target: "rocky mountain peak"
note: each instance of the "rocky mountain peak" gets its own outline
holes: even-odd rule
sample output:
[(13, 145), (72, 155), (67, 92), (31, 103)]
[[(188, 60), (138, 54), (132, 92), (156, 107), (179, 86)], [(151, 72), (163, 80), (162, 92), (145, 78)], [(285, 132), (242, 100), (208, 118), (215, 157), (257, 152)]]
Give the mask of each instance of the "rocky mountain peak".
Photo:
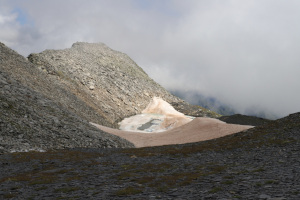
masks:
[(70, 48), (59, 50), (46, 50), (40, 53), (30, 54), (27, 59), (0, 43), (0, 122), (0, 152), (35, 150), (44, 150), (56, 148), (89, 147), (133, 147), (133, 144), (123, 139), (95, 129), (88, 122), (92, 122), (109, 127), (118, 128), (118, 122), (127, 117), (140, 113), (148, 104), (154, 96), (160, 97), (169, 103), (173, 103), (176, 110), (180, 109), (185, 115), (210, 116), (210, 112), (205, 112), (199, 107), (196, 112), (191, 113), (191, 105), (172, 95), (152, 79), (131, 59), (126, 54), (113, 50), (102, 43), (89, 43), (77, 42)]
[[(119, 147), (133, 147), (133, 144), (119, 137), (114, 136), (96, 129), (90, 125), (86, 116), (94, 117), (103, 124), (110, 125), (103, 117), (95, 112), (82, 100), (75, 95), (64, 82), (54, 76), (50, 76), (41, 71), (24, 57), (0, 43), (0, 140), (0, 154), (8, 152), (33, 150), (38, 151), (43, 151), (51, 149), (55, 149), (81, 147), (104, 148)], [(79, 115), (80, 112), (84, 112), (88, 114)]]
[[(58, 76), (66, 84), (75, 86), (75, 90), (82, 89), (77, 95), (81, 98), (85, 98), (85, 102), (90, 105), (93, 104), (94, 110), (104, 111), (103, 116), (113, 124), (127, 116), (133, 115), (142, 111), (150, 101), (153, 96), (159, 96), (170, 102), (179, 102), (183, 101), (172, 95), (154, 81), (131, 59), (126, 54), (113, 50), (102, 43), (89, 43), (77, 42), (70, 48), (62, 50), (47, 50), (37, 54), (33, 54), (29, 55), (28, 59), (43, 72), (50, 76)], [(90, 117), (89, 121), (94, 121)], [(77, 91), (71, 91), (75, 93)]]

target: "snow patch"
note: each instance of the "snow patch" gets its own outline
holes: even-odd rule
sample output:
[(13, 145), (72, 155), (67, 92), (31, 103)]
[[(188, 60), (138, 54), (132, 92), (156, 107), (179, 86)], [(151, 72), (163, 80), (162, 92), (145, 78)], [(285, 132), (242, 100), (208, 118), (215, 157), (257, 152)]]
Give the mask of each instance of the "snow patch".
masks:
[(118, 129), (126, 131), (143, 132), (161, 132), (175, 128), (183, 125), (193, 120), (194, 118), (189, 116), (185, 116), (184, 114), (177, 111), (168, 103), (162, 99), (158, 97), (153, 97), (152, 101), (148, 105), (142, 112), (142, 114), (135, 115), (128, 118), (126, 118), (119, 123), (120, 127)]

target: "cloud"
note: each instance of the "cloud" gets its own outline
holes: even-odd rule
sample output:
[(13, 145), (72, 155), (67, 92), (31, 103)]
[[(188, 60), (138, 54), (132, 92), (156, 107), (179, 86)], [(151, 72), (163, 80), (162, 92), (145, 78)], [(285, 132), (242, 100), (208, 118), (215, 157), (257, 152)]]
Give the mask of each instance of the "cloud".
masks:
[(300, 87), (300, 71), (298, 55), (300, 51), (300, 28), (298, 20), (300, 16), (300, 2), (296, 0), (285, 1), (277, 0), (255, 0), (251, 1), (225, 0), (189, 0), (185, 1), (177, 0), (168, 0), (164, 1), (156, 0), (120, 0), (108, 1), (84, 0), (47, 1), (29, 0), (25, 1), (17, 0), (13, 1), (3, 0), (0, 10), (0, 40), (27, 57), (30, 52), (38, 52), (48, 49), (69, 48), (75, 41), (102, 42), (115, 49), (126, 53), (130, 56), (154, 79), (167, 88), (189, 91), (193, 90), (204, 95), (215, 97), (226, 104), (234, 106), (241, 113), (246, 112), (250, 109), (261, 109), (275, 113), (281, 117), (289, 113), (300, 111), (300, 95), (298, 91)]
[(18, 36), (18, 32), (19, 26), (15, 21), (17, 17), (15, 13), (0, 12), (0, 29), (1, 29), (0, 33), (0, 37), (2, 41), (8, 44), (6, 45), (13, 45), (16, 40), (16, 39)]

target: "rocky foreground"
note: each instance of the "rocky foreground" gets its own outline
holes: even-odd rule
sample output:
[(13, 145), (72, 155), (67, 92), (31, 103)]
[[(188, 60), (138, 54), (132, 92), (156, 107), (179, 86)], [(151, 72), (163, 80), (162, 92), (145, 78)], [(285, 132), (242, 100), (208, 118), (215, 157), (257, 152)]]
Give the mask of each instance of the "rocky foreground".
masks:
[(300, 112), (289, 116), (249, 130), (217, 139), (203, 142), (189, 144), (135, 149), (82, 149), (60, 150), (42, 153), (38, 152), (5, 154), (0, 156), (0, 166), (1, 170), (0, 181), (0, 195), (5, 199), (134, 199), (258, 199), (281, 200), (300, 199)]

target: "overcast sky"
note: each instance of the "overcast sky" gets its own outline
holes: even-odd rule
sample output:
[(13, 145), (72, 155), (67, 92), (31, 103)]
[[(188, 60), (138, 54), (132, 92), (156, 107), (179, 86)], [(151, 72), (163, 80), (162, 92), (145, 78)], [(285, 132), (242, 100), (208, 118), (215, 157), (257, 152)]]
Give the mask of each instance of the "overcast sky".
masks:
[(300, 0), (294, 0), (157, 0), (8, 0), (0, 0), (0, 41), (25, 56), (33, 52), (40, 52), (46, 49), (56, 49), (69, 48), (75, 41), (96, 42), (102, 42), (114, 49), (126, 53), (134, 60), (155, 80), (168, 89), (174, 89), (198, 92), (204, 95), (215, 97), (222, 102), (231, 105), (242, 113), (247, 109), (252, 108), (262, 109), (281, 116), (300, 111)]

